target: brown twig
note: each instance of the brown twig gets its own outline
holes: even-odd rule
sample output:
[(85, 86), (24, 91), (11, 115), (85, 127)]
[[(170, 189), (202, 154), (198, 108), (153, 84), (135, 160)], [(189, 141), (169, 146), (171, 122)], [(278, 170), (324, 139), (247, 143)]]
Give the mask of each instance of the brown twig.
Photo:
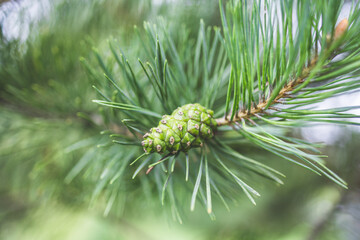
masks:
[[(292, 95), (290, 94), (295, 88), (295, 87), (304, 82), (307, 77), (308, 77), (317, 63), (318, 57), (316, 53), (314, 57), (310, 62), (309, 66), (305, 67), (304, 68), (300, 77), (291, 81), (284, 86), (280, 91), (277, 97), (269, 103), (269, 99), (263, 100), (256, 105), (251, 107), (250, 111), (238, 111), (231, 122), (231, 114), (221, 118), (216, 119), (217, 125), (219, 126), (230, 125), (243, 119), (246, 120), (250, 120), (251, 117), (264, 112), (266, 107), (277, 103), (283, 103), (279, 100), (283, 98), (287, 98)], [(331, 41), (334, 41), (338, 39), (343, 36), (346, 31), (348, 27), (348, 21), (345, 17), (336, 27)]]

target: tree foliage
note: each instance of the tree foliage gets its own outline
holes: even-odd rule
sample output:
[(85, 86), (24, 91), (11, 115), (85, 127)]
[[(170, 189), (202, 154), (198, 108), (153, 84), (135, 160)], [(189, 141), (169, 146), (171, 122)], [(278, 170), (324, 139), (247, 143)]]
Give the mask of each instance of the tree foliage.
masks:
[[(324, 175), (346, 189), (347, 184), (326, 166), (317, 144), (294, 138), (287, 134), (296, 128), (312, 122), (321, 122), (339, 124), (359, 124), (350, 120), (358, 116), (347, 112), (355, 107), (346, 107), (317, 110), (314, 104), (328, 98), (358, 90), (359, 47), (360, 13), (359, 4), (354, 3), (348, 19), (339, 19), (339, 13), (343, 5), (341, 1), (297, 1), (287, 0), (278, 3), (274, 1), (228, 1), (225, 7), (220, 0), (222, 27), (206, 27), (202, 20), (197, 36), (190, 35), (187, 26), (176, 24), (166, 24), (164, 19), (159, 19), (156, 24), (144, 23), (143, 29), (134, 27), (139, 36), (140, 56), (137, 60), (128, 58), (115, 39), (110, 40), (108, 50), (93, 50), (99, 64), (93, 66), (83, 58), (83, 62), (92, 80), (100, 98), (92, 101), (98, 104), (105, 128), (104, 134), (108, 134), (117, 145), (105, 143), (97, 155), (88, 153), (77, 165), (71, 173), (80, 173), (83, 168), (91, 169), (92, 176), (98, 176), (99, 180), (94, 194), (99, 195), (102, 188), (109, 193), (109, 208), (115, 200), (121, 178), (127, 179), (131, 176), (138, 179), (148, 194), (157, 192), (162, 203), (169, 201), (174, 217), (180, 221), (183, 205), (182, 192), (190, 192), (185, 198), (193, 211), (198, 200), (213, 218), (212, 198), (223, 202), (226, 207), (228, 199), (237, 199), (239, 191), (235, 187), (242, 190), (253, 204), (260, 195), (251, 184), (257, 175), (282, 185), (284, 174), (243, 153), (246, 147), (255, 145), (271, 153), (272, 158), (281, 158), (307, 169), (319, 175)], [(142, 154), (141, 144), (142, 136), (159, 121), (160, 117), (187, 103), (199, 103), (214, 111), (219, 127), (215, 137), (207, 142), (203, 148), (168, 156)], [(143, 176), (147, 167), (153, 168), (155, 162), (158, 166), (148, 176)], [(139, 161), (129, 169), (128, 165), (135, 160)], [(70, 179), (77, 174), (70, 174)]]

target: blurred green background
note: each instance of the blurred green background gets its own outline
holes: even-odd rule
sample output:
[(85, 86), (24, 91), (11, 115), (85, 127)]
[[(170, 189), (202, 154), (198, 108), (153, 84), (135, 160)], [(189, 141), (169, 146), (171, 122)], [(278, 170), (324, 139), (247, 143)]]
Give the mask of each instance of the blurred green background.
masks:
[[(229, 212), (220, 204), (214, 207), (217, 219), (213, 222), (201, 208), (193, 212), (187, 211), (182, 225), (171, 219), (157, 198), (148, 203), (139, 192), (138, 199), (125, 200), (125, 209), (113, 210), (104, 218), (104, 203), (100, 199), (94, 203), (91, 198), (94, 186), (91, 180), (79, 177), (70, 182), (66, 182), (66, 176), (87, 150), (95, 148), (91, 140), (100, 138), (98, 133), (103, 129), (80, 116), (89, 116), (96, 120), (97, 106), (90, 101), (96, 96), (91, 86), (93, 84), (79, 58), (84, 57), (89, 63), (96, 62), (92, 47), (103, 50), (107, 39), (116, 37), (129, 57), (135, 59), (142, 54), (133, 25), (142, 26), (143, 21), (155, 21), (160, 15), (175, 28), (183, 26), (190, 27), (189, 35), (196, 35), (201, 18), (209, 26), (221, 26), (217, 1), (199, 0), (130, 0), (52, 0), (14, 1), (0, 1), (0, 239), (267, 239), (360, 239), (360, 164), (359, 153), (360, 139), (359, 128), (314, 126), (310, 129), (298, 129), (292, 134), (309, 139), (324, 140), (327, 144), (322, 149), (328, 156), (328, 165), (349, 183), (349, 190), (343, 190), (330, 181), (295, 166), (276, 159), (269, 159), (264, 151), (259, 157), (287, 175), (284, 186), (277, 186), (266, 182), (258, 184), (262, 197), (258, 199), (256, 208), (245, 197), (231, 204)], [(79, 148), (79, 151), (70, 151), (68, 147)], [(250, 148), (245, 150), (250, 153), (257, 150)]]

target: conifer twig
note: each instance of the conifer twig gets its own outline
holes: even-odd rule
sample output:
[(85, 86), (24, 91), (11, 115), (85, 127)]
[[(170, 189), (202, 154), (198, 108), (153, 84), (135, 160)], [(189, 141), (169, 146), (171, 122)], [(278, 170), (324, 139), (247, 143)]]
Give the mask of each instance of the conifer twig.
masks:
[[(280, 99), (290, 96), (290, 94), (295, 88), (295, 87), (304, 82), (318, 62), (318, 56), (316, 51), (314, 58), (310, 61), (310, 65), (304, 68), (302, 72), (301, 76), (291, 81), (284, 86), (280, 91), (276, 98), (269, 103), (269, 99), (263, 101), (256, 105), (252, 106), (249, 111), (243, 111), (239, 110), (231, 122), (231, 113), (225, 117), (216, 119), (217, 125), (219, 126), (230, 125), (235, 122), (239, 122), (243, 119), (246, 120), (250, 120), (251, 117), (263, 112), (266, 110), (266, 106), (270, 106), (277, 103), (281, 103)], [(329, 45), (333, 42), (341, 37), (347, 31), (348, 25), (348, 20), (345, 18), (339, 23), (335, 29), (332, 39), (330, 36), (326, 36)]]

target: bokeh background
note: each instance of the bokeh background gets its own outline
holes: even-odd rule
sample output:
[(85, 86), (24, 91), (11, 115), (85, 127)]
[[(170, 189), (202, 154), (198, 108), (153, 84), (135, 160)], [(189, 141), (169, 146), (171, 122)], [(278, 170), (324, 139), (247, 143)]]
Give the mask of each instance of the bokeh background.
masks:
[[(279, 186), (266, 182), (258, 184), (262, 196), (254, 207), (245, 197), (231, 204), (228, 212), (222, 205), (214, 206), (216, 213), (216, 221), (212, 221), (202, 208), (193, 212), (187, 211), (182, 225), (173, 221), (158, 199), (154, 199), (145, 206), (141, 188), (137, 200), (125, 200), (125, 208), (112, 210), (104, 216), (104, 204), (102, 200), (93, 201), (94, 183), (85, 178), (78, 177), (71, 181), (66, 181), (66, 177), (86, 151), (95, 147), (90, 140), (99, 138), (100, 126), (91, 122), (97, 118), (88, 119), (98, 108), (91, 101), (96, 95), (87, 72), (79, 59), (83, 56), (89, 63), (96, 62), (94, 48), (101, 52), (107, 45), (107, 39), (116, 38), (130, 59), (141, 56), (140, 44), (133, 26), (141, 27), (144, 21), (157, 21), (159, 15), (174, 28), (189, 27), (189, 34), (196, 36), (201, 19), (209, 26), (221, 26), (217, 0), (63, 0), (1, 0), (0, 5), (0, 239), (199, 239), (310, 239), (360, 239), (360, 140), (359, 127), (334, 126), (317, 124), (306, 128), (296, 129), (292, 134), (310, 141), (325, 143), (321, 150), (328, 155), (327, 165), (348, 182), (349, 190), (342, 189), (327, 179), (275, 158), (270, 160), (272, 167), (286, 173), (285, 185)], [(360, 97), (357, 92), (326, 101), (317, 107), (359, 105)], [(267, 154), (249, 146), (245, 151), (249, 154), (256, 153), (257, 159), (269, 161)], [(341, 16), (347, 17), (348, 9), (346, 4)]]

